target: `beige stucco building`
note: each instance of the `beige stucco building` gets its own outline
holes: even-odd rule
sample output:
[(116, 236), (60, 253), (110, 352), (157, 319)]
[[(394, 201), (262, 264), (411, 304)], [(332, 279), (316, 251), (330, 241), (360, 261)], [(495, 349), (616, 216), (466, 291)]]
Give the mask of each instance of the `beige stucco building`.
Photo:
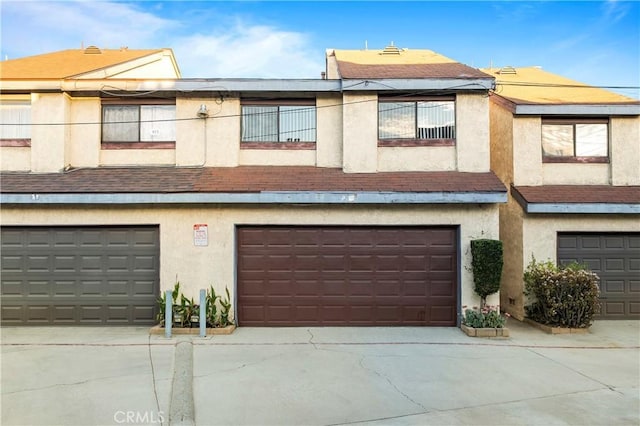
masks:
[(640, 318), (640, 102), (620, 95), (581, 84), (536, 68), (508, 68), (483, 70), (496, 78), (497, 90), (491, 96), (490, 110), (491, 124), (491, 167), (510, 190), (508, 202), (500, 206), (500, 236), (505, 248), (505, 265), (501, 289), (501, 306), (517, 318), (523, 318), (526, 299), (523, 293), (523, 272), (534, 257), (538, 261), (550, 260), (563, 264), (573, 261), (585, 264), (600, 275), (602, 318)]
[[(198, 297), (198, 291), (213, 285), (219, 294), (229, 288), (237, 325), (458, 325), (463, 306), (479, 304), (470, 272), (470, 239), (499, 237), (499, 205), (507, 200), (506, 188), (490, 169), (489, 94), (493, 77), (430, 51), (411, 51), (392, 48), (367, 52), (331, 50), (327, 52), (327, 78), (314, 80), (181, 79), (171, 51), (66, 51), (57, 55), (75, 55), (76, 70), (66, 70), (64, 76), (27, 75), (24, 70), (46, 68), (51, 55), (2, 62), (1, 98), (3, 110), (0, 156), (2, 171), (2, 324), (153, 324), (157, 297), (179, 281), (186, 296)], [(499, 304), (497, 293), (488, 302)]]

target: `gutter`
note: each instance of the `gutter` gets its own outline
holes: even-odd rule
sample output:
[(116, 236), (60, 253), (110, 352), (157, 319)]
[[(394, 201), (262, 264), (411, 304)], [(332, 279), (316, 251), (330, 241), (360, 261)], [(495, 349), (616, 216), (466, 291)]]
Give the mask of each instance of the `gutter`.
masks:
[(487, 91), (493, 88), (494, 83), (493, 79), (487, 78), (398, 79), (252, 79), (147, 79), (123, 79), (112, 78), (106, 79), (30, 80), (4, 80), (0, 82), (0, 88), (3, 92), (14, 91), (23, 91), (36, 92), (41, 91), (88, 92), (104, 90), (134, 92), (145, 92), (156, 91), (201, 93), (225, 91), (238, 92), (321, 92), (368, 91), (377, 92), (397, 90), (426, 90)]
[(640, 214), (640, 204), (606, 203), (526, 203), (523, 207), (527, 213), (541, 213), (580, 214)]
[(515, 104), (515, 115), (583, 115), (587, 116), (591, 115), (614, 116), (633, 116), (640, 115), (640, 104), (599, 104), (595, 105), (581, 104), (571, 105), (567, 104), (561, 105), (519, 105)]
[(265, 191), (257, 193), (112, 193), (22, 194), (12, 194), (8, 193), (0, 194), (0, 204), (40, 205), (91, 204), (252, 204), (404, 204), (484, 204), (505, 203), (507, 199), (507, 192), (383, 192), (325, 192), (321, 191), (313, 192), (298, 192), (294, 191), (278, 192)]

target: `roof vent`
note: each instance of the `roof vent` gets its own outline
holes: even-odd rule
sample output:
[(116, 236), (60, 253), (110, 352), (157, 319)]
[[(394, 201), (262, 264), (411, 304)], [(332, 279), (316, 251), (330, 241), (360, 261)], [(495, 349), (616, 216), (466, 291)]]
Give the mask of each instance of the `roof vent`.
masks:
[(502, 67), (497, 73), (502, 75), (503, 74), (509, 74), (513, 75), (517, 74), (517, 73), (516, 69), (512, 66), (504, 66), (506, 67)]
[(398, 55), (402, 52), (401, 51), (396, 45), (395, 47), (392, 41), (391, 44), (389, 46), (385, 47), (381, 53), (383, 55)]
[(84, 50), (84, 54), (100, 54), (102, 53), (100, 49), (98, 47), (91, 45), (93, 46), (89, 46)]

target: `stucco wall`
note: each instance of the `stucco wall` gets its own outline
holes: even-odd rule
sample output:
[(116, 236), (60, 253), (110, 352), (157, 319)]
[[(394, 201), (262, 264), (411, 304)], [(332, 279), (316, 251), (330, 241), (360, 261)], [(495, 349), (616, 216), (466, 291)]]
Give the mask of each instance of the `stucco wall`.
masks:
[(368, 93), (344, 93), (343, 102), (343, 170), (347, 173), (375, 173), (378, 167), (377, 150), (378, 137), (377, 118), (377, 95)]
[(378, 171), (447, 171), (456, 170), (456, 147), (381, 147), (377, 149), (378, 155)]
[(610, 133), (612, 142), (610, 155), (611, 163), (611, 180), (613, 185), (640, 185), (640, 116), (626, 118), (620, 117), (613, 117), (610, 122)]
[(508, 202), (499, 206), (499, 219), (500, 239), (503, 243), (503, 251), (504, 263), (500, 289), (500, 302), (502, 309), (518, 319), (522, 320), (524, 316), (523, 303), (523, 289), (522, 285), (523, 263), (523, 240), (522, 235), (523, 213), (522, 209), (518, 203), (510, 196)]
[[(610, 152), (609, 163), (542, 163), (541, 134), (541, 117), (514, 117), (513, 122), (513, 144), (514, 184), (522, 185), (640, 185), (640, 117), (611, 117), (610, 122)], [(494, 124), (504, 123), (506, 119), (502, 117), (492, 121)], [(493, 153), (500, 155), (499, 150), (494, 148)], [(497, 156), (493, 162), (494, 166), (499, 161)], [(501, 146), (505, 146), (506, 141), (500, 141)], [(492, 138), (498, 136), (493, 132)]]
[(489, 116), (489, 100), (487, 96), (483, 94), (458, 94), (456, 97), (456, 128), (457, 170), (463, 172), (487, 172), (490, 168)]
[(268, 149), (261, 150), (259, 149), (241, 149), (239, 155), (239, 165), (265, 165), (288, 166), (315, 166), (316, 162), (316, 150), (296, 150)]
[(512, 141), (514, 141), (514, 130), (513, 132), (514, 121), (512, 113), (501, 106), (491, 102), (490, 105), (490, 163), (491, 169), (508, 187), (514, 180), (513, 164), (514, 166), (513, 156), (514, 150)]
[[(187, 295), (197, 296), (199, 289), (214, 285), (217, 291), (223, 291), (227, 285), (231, 293), (235, 294), (235, 226), (244, 224), (327, 225), (460, 225), (461, 280), (462, 284), (461, 307), (478, 305), (479, 299), (473, 290), (471, 267), (470, 238), (498, 238), (498, 211), (496, 205), (428, 206), (365, 206), (299, 207), (295, 206), (277, 207), (249, 207), (239, 208), (216, 206), (207, 207), (157, 208), (118, 207), (96, 208), (25, 208), (3, 207), (2, 225), (118, 225), (157, 224), (160, 228), (161, 259), (161, 290), (172, 289), (177, 275)], [(193, 246), (193, 224), (209, 224), (209, 245), (205, 247)], [(489, 297), (489, 304), (498, 304), (499, 295)]]
[(338, 94), (331, 94), (327, 95), (318, 95), (316, 100), (317, 112), (316, 160), (317, 167), (325, 167), (338, 168), (342, 166), (342, 157), (343, 153), (342, 142), (343, 127), (342, 122), (343, 111), (342, 102), (342, 97)]
[(69, 121), (73, 123), (88, 123), (86, 124), (75, 125), (70, 127), (69, 140), (66, 142), (68, 163), (74, 167), (95, 167), (99, 165), (99, 158), (101, 139), (101, 105), (100, 98), (94, 97), (86, 98), (70, 98), (70, 114)]
[(33, 126), (31, 133), (32, 137), (31, 144), (31, 171), (36, 173), (59, 172), (65, 167), (65, 144), (69, 126), (46, 126), (37, 124), (56, 123), (64, 123), (68, 122), (69, 101), (67, 95), (56, 93), (43, 93), (32, 96), (32, 109), (31, 113)]
[(175, 164), (175, 150), (171, 149), (117, 149), (113, 150), (100, 150), (100, 165), (105, 166), (126, 166), (149, 165), (154, 165), (171, 166)]
[(544, 163), (542, 166), (542, 180), (544, 185), (610, 185), (610, 164), (590, 163), (581, 164), (575, 163)]
[(31, 147), (0, 147), (0, 169), (3, 171), (29, 171), (31, 168)]
[(542, 175), (542, 160), (541, 137), (541, 121), (540, 117), (515, 117), (513, 121), (513, 183), (517, 186), (536, 186), (543, 184)]

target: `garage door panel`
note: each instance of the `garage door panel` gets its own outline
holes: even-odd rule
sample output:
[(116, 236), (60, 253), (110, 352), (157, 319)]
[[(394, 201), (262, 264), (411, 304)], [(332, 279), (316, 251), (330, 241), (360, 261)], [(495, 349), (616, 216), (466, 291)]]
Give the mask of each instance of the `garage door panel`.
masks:
[[(447, 312), (447, 325), (455, 325), (457, 269), (456, 230), (452, 229), (433, 228), (363, 227), (239, 227), (238, 232), (238, 317), (240, 325), (302, 326), (309, 325), (430, 325), (430, 317), (427, 313), (431, 297), (438, 297), (451, 305)], [(276, 299), (271, 298), (274, 288), (283, 297)], [(430, 282), (439, 280), (434, 290)], [(284, 297), (287, 293), (291, 296), (287, 302)], [(438, 317), (439, 325), (445, 324)]]
[(67, 297), (71, 296), (72, 297), (76, 295), (77, 286), (75, 280), (54, 280), (51, 287), (54, 297), (58, 296)]
[(604, 245), (604, 249), (610, 250), (611, 249), (624, 249), (625, 247), (625, 241), (624, 237), (620, 236), (607, 236), (603, 238)]
[(603, 269), (607, 272), (624, 272), (626, 268), (625, 267), (625, 260), (621, 258), (609, 258), (605, 259), (605, 269)]
[(608, 293), (618, 293), (622, 294), (625, 293), (625, 285), (624, 281), (608, 280), (606, 280), (603, 284), (604, 291)]
[(159, 284), (159, 236), (157, 227), (2, 227), (3, 256), (2, 291), (3, 304), (2, 315), (3, 325), (50, 325), (153, 324)]
[(574, 261), (585, 265), (600, 276), (600, 298), (601, 310), (600, 317), (608, 319), (623, 319), (640, 318), (640, 312), (636, 309), (640, 302), (640, 292), (638, 288), (640, 268), (640, 233), (594, 233), (570, 234), (558, 234), (558, 263), (565, 265)]

